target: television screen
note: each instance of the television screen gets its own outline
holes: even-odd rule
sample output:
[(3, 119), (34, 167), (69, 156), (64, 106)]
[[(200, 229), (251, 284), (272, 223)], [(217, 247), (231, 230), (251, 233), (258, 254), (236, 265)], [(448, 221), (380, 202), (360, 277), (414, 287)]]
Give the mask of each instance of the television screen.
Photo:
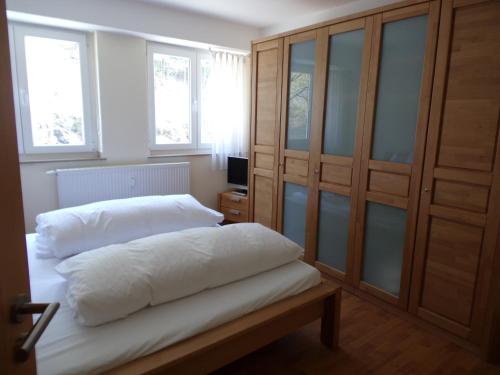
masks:
[(228, 183), (236, 185), (247, 186), (248, 162), (248, 158), (234, 157), (228, 157), (228, 172), (227, 170), (228, 178)]

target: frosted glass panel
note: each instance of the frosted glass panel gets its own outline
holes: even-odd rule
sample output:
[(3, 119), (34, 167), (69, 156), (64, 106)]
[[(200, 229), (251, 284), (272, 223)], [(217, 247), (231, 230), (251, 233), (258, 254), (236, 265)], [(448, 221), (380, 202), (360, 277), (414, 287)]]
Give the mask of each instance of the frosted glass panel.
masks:
[(318, 247), (318, 260), (342, 272), (346, 272), (346, 260), (348, 241), (349, 226), (350, 206), (350, 197), (328, 192), (321, 192), (319, 216)]
[(413, 150), (419, 105), (419, 99), (425, 49), (427, 22), (427, 16), (424, 15), (385, 24), (383, 30), (382, 49), (378, 82), (374, 137), (371, 159), (405, 163), (413, 163)]
[(311, 124), (314, 74), (315, 68), (315, 40), (303, 42), (290, 45), (290, 67), (289, 72), (288, 117), (287, 140), (286, 148), (300, 150), (309, 150), (309, 145)]
[(308, 192), (306, 187), (291, 183), (285, 183), (284, 190), (284, 202), (283, 225), (283, 233), (285, 236), (303, 247), (305, 243), (305, 228), (306, 218), (307, 196)]
[(405, 241), (407, 214), (406, 210), (372, 202), (367, 202), (365, 230), (363, 272), (363, 281), (388, 292), (399, 297), (402, 261)]
[(326, 104), (326, 111), (323, 146), (323, 153), (345, 156), (353, 156), (357, 116), (357, 111), (363, 48), (364, 42), (364, 29), (332, 35), (330, 39), (328, 77), (328, 84)]

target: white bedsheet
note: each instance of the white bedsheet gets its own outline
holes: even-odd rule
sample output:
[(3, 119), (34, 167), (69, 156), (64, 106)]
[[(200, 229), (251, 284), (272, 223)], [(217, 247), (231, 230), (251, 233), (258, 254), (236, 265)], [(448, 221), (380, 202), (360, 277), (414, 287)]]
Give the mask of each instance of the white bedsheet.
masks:
[(58, 258), (40, 259), (35, 256), (35, 235), (27, 235), (29, 267), (30, 271), (32, 300), (39, 302), (61, 302), (61, 307), (36, 346), (38, 375), (77, 374), (98, 373), (137, 358), (154, 352), (169, 345), (217, 326), (289, 296), (297, 294), (312, 287), (320, 282), (320, 275), (318, 271), (302, 262), (296, 261), (249, 278), (162, 305), (144, 309), (124, 319), (96, 327), (85, 327), (78, 324), (64, 298), (65, 288), (65, 280), (52, 269), (59, 262)]

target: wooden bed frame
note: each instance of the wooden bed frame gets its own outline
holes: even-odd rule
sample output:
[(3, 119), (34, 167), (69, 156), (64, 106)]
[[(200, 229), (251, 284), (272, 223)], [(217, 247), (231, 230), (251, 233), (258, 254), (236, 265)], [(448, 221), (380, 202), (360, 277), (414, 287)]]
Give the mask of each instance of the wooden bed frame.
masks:
[(338, 344), (341, 291), (340, 287), (327, 280), (323, 280), (320, 284), (295, 296), (290, 297), (266, 307), (151, 354), (137, 359), (106, 372), (107, 375), (163, 374), (205, 374), (215, 370), (282, 337), (299, 328), (321, 317), (321, 342), (330, 349), (336, 348)]

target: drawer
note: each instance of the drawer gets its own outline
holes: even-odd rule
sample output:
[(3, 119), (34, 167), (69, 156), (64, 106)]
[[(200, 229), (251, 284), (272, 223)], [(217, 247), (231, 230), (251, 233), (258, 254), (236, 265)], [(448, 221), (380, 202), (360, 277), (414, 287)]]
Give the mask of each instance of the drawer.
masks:
[(226, 207), (222, 206), (220, 211), (224, 214), (225, 220), (233, 222), (247, 222), (248, 220), (248, 214), (246, 210), (241, 210), (229, 207)]
[(248, 197), (246, 196), (241, 196), (227, 192), (221, 194), (221, 201), (220, 203), (221, 207), (225, 207), (232, 208), (239, 210), (248, 211)]

